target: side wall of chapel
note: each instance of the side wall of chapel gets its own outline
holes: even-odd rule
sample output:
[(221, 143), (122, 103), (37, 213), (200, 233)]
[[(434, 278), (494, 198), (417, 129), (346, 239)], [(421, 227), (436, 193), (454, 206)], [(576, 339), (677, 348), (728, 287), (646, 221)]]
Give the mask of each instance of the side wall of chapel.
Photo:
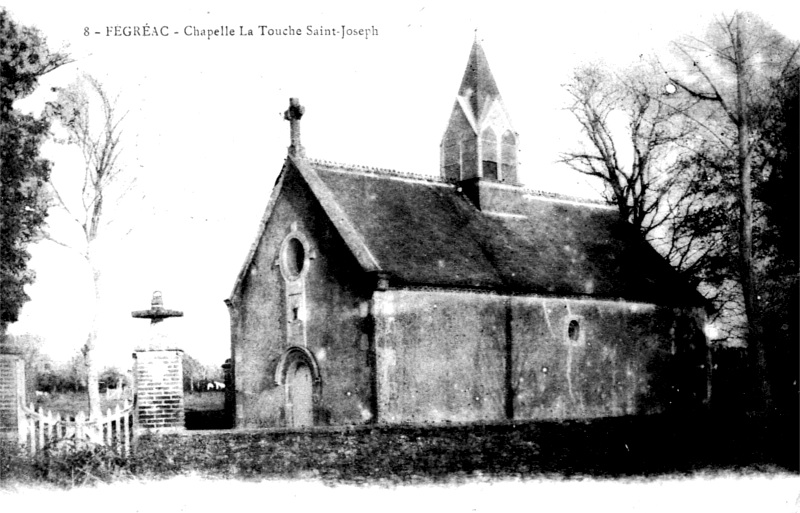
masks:
[(374, 298), (377, 382), (379, 419), (383, 422), (463, 422), (514, 419), (566, 419), (652, 413), (696, 407), (705, 399), (707, 369), (705, 341), (692, 312), (639, 303), (532, 297), (507, 297), (490, 294), (420, 290), (377, 291)]

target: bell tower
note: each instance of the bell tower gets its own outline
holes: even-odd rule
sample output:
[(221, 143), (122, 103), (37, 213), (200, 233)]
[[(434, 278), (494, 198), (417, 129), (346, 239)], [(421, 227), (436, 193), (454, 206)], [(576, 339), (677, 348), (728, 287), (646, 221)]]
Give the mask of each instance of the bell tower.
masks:
[(513, 129), (484, 52), (476, 38), (472, 47), (464, 74), (440, 148), (441, 161), (440, 170), (443, 179), (454, 182), (476, 178), (517, 185), (517, 135)]

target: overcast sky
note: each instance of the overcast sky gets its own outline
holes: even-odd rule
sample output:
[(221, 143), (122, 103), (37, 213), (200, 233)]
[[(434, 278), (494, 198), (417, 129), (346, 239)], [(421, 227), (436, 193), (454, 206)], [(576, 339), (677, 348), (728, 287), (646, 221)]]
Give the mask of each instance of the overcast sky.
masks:
[[(37, 113), (52, 95), (50, 87), (68, 85), (79, 73), (91, 73), (115, 96), (124, 118), (121, 165), (139, 182), (124, 202), (109, 211), (119, 229), (109, 232), (103, 257), (104, 301), (99, 345), (101, 362), (128, 367), (132, 348), (146, 336), (146, 321), (131, 318), (130, 311), (148, 308), (153, 290), (162, 290), (166, 307), (185, 311), (184, 318), (165, 321), (176, 344), (205, 363), (220, 364), (230, 355), (229, 318), (224, 304), (247, 253), (286, 152), (290, 129), (282, 117), (290, 96), (299, 97), (306, 110), (302, 123), (302, 139), (309, 157), (425, 174), (438, 174), (439, 146), (476, 30), (520, 140), (521, 178), (528, 187), (590, 197), (596, 193), (569, 169), (555, 163), (560, 153), (576, 146), (577, 132), (562, 87), (576, 66), (600, 59), (613, 66), (629, 65), (648, 53), (668, 54), (668, 42), (685, 33), (702, 34), (713, 16), (739, 7), (752, 10), (788, 37), (799, 39), (796, 9), (784, 1), (735, 4), (731, 2), (551, 2), (549, 6), (520, 7), (511, 2), (394, 2), (389, 8), (376, 2), (260, 2), (261, 6), (238, 6), (238, 2), (39, 2), (12, 0), (4, 2), (15, 21), (40, 28), (52, 49), (65, 49), (75, 62), (50, 74), (23, 107)], [(61, 361), (77, 353), (89, 327), (90, 278), (78, 254), (47, 241), (33, 247), (31, 265), (38, 275), (19, 322), (11, 326), (10, 333), (34, 333), (46, 338), (45, 351)], [(44, 153), (54, 162), (53, 181), (68, 190), (71, 176), (82, 171), (74, 150), (49, 144)], [(371, 37), (308, 36), (308, 29), (375, 28)], [(115, 27), (147, 26), (168, 32), (168, 36), (114, 36)], [(75, 236), (74, 228), (53, 210), (51, 232), (65, 241)], [(233, 36), (186, 36), (186, 31), (230, 27)], [(261, 27), (299, 30), (301, 35), (261, 36)]]

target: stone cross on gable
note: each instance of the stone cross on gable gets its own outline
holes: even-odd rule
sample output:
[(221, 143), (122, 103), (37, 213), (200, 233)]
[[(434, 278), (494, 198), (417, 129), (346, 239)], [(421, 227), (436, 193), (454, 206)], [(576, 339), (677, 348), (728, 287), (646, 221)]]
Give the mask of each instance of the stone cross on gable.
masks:
[(300, 124), (299, 122), (304, 113), (304, 107), (300, 105), (298, 98), (290, 98), (290, 104), (289, 108), (284, 114), (284, 119), (290, 121), (291, 144), (288, 150), (289, 155), (303, 158), (305, 155), (300, 139)]

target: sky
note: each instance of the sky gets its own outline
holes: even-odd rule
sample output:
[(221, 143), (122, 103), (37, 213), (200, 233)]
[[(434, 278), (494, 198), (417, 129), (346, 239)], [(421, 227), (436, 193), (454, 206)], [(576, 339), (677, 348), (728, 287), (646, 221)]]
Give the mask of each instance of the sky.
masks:
[[(184, 317), (165, 321), (165, 328), (174, 344), (205, 364), (222, 364), (230, 353), (229, 318), (225, 304), (251, 244), (289, 145), (289, 127), (282, 114), (293, 96), (307, 109), (301, 122), (303, 145), (311, 158), (432, 175), (438, 174), (439, 147), (474, 38), (481, 42), (520, 142), (520, 179), (530, 188), (596, 198), (597, 188), (557, 161), (560, 153), (577, 147), (578, 125), (566, 110), (569, 100), (563, 88), (575, 67), (598, 60), (616, 68), (635, 63), (645, 54), (668, 55), (669, 42), (684, 34), (702, 35), (714, 16), (738, 8), (752, 10), (785, 35), (800, 41), (797, 10), (786, 2), (552, 2), (547, 6), (525, 7), (506, 1), (478, 2), (261, 2), (257, 7), (244, 2), (111, 2), (6, 0), (4, 5), (17, 23), (38, 27), (52, 49), (68, 52), (73, 62), (45, 76), (35, 94), (18, 105), (23, 110), (38, 113), (54, 95), (51, 88), (66, 86), (84, 72), (96, 77), (117, 101), (118, 112), (123, 113), (120, 166), (137, 184), (123, 199), (111, 202), (106, 213), (114, 224), (102, 236), (102, 299), (97, 357), (101, 364), (129, 368), (134, 346), (147, 342), (147, 321), (132, 318), (129, 312), (148, 308), (153, 291), (161, 290), (166, 308), (184, 311)], [(30, 266), (38, 274), (18, 322), (9, 327), (12, 334), (32, 333), (43, 338), (44, 352), (60, 362), (78, 353), (91, 323), (91, 278), (78, 252), (45, 240), (32, 246)], [(42, 153), (53, 162), (52, 180), (64, 196), (72, 193), (83, 168), (76, 148), (49, 142)], [(76, 242), (76, 228), (62, 212), (51, 209), (49, 233), (61, 241)], [(369, 29), (370, 37), (308, 34), (319, 29)], [(156, 36), (114, 35), (145, 26), (169, 34)], [(260, 35), (271, 30), (287, 33), (291, 29), (300, 35)], [(199, 36), (210, 29), (234, 35)]]

